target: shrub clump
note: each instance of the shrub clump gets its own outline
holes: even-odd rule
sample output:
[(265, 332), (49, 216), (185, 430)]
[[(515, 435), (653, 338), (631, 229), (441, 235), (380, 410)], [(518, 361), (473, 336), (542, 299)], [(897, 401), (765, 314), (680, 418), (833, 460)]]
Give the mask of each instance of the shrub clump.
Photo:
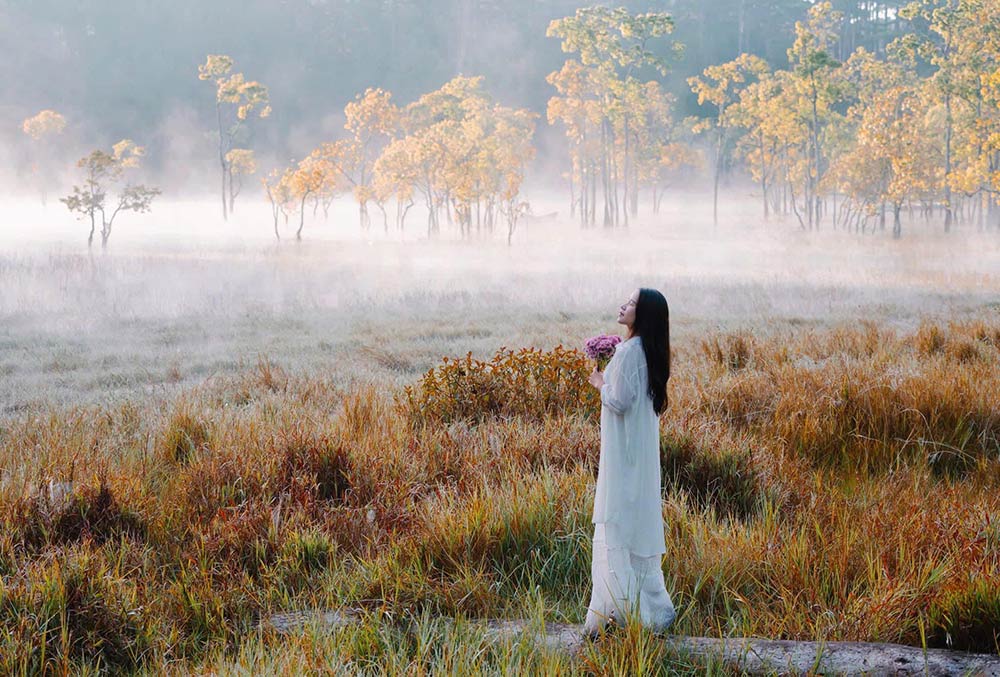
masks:
[(940, 327), (935, 324), (925, 322), (920, 325), (914, 339), (918, 352), (926, 357), (940, 352), (944, 349), (946, 342), (946, 337), (944, 332)]
[(576, 413), (593, 416), (599, 412), (599, 395), (587, 382), (591, 364), (582, 352), (559, 346), (550, 351), (528, 348), (515, 351), (502, 348), (488, 361), (475, 360), (469, 352), (465, 358), (443, 358), (443, 364), (428, 371), (415, 386), (407, 386), (400, 401), (413, 423), (445, 423), (465, 419), (480, 421), (490, 418), (515, 416), (538, 420), (550, 415)]

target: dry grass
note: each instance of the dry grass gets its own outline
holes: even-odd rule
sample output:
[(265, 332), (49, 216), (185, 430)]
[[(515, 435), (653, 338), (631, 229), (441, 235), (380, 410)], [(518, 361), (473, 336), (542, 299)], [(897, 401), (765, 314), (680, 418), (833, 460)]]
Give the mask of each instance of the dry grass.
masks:
[[(273, 671), (308, 672), (322, 666), (411, 672), (464, 671), (471, 666), (506, 672), (700, 671), (635, 628), (577, 662), (518, 643), (488, 647), (463, 618), (516, 616), (555, 621), (581, 621), (589, 591), (590, 511), (600, 440), (584, 362), (574, 350), (499, 352), (493, 360), (451, 359), (405, 390), (393, 391), (287, 370), (265, 359), (232, 376), (219, 375), (179, 393), (166, 406), (139, 398), (112, 405), (17, 414), (0, 425), (0, 673), (62, 673), (89, 670), (207, 670), (230, 675), (260, 664)], [(663, 569), (679, 610), (676, 632), (839, 640), (877, 640), (997, 651), (1000, 459), (1000, 325), (982, 322), (926, 324), (907, 334), (870, 325), (767, 335), (712, 335), (699, 345), (679, 344), (661, 445), (668, 550)], [(252, 630), (262, 615), (305, 606), (362, 607), (366, 621), (335, 636), (272, 637)], [(71, 482), (62, 497), (48, 483)]]

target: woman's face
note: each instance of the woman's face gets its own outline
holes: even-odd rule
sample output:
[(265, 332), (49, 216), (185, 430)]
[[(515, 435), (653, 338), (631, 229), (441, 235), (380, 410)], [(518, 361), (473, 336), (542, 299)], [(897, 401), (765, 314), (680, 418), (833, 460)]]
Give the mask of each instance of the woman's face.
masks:
[(636, 306), (639, 296), (639, 291), (637, 288), (625, 303), (620, 306), (617, 322), (630, 328), (634, 325), (635, 319)]

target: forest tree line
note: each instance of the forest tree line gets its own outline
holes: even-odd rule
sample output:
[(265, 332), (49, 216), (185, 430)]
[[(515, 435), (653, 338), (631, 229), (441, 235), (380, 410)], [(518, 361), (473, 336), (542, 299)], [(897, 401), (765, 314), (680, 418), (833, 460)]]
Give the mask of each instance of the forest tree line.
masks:
[[(782, 214), (810, 230), (826, 223), (839, 228), (885, 227), (889, 218), (898, 237), (904, 211), (931, 219), (938, 213), (946, 231), (960, 218), (995, 227), (1000, 176), (1000, 0), (919, 0), (908, 4), (860, 3), (870, 14), (862, 21), (856, 3), (817, 2), (795, 24), (782, 68), (749, 51), (683, 79), (688, 92), (696, 99), (701, 115), (687, 115), (676, 93), (677, 66), (691, 47), (680, 41), (677, 19), (669, 11), (634, 13), (625, 8), (589, 7), (550, 21), (545, 35), (556, 39), (567, 57), (548, 77), (547, 121), (566, 132), (565, 174), (572, 214), (583, 225), (625, 226), (638, 214), (640, 195), (648, 196), (651, 212), (657, 212), (664, 191), (676, 177), (704, 168), (711, 175), (716, 199), (727, 172), (744, 171), (758, 184), (763, 216)], [(304, 158), (271, 170), (262, 181), (279, 236), (279, 221), (297, 217), (300, 238), (309, 212), (326, 214), (333, 199), (350, 193), (357, 202), (361, 225), (368, 228), (374, 208), (388, 231), (390, 220), (400, 229), (415, 203), (425, 208), (429, 235), (450, 223), (463, 237), (505, 224), (508, 241), (528, 206), (519, 196), (528, 165), (536, 153), (533, 140), (538, 115), (529, 108), (508, 107), (494, 100), (482, 76), (460, 76), (402, 106), (387, 89), (370, 87), (345, 106), (342, 137), (320, 141)], [(215, 85), (223, 216), (232, 211), (245, 179), (259, 170), (253, 148), (258, 120), (271, 116), (270, 88), (235, 71), (233, 58), (211, 54), (199, 69), (199, 78)], [(24, 131), (38, 146), (39, 156), (67, 124), (57, 111), (45, 110), (23, 122)], [(125, 211), (135, 204), (148, 210), (150, 201), (125, 201)], [(746, 17), (740, 20), (740, 41), (753, 44), (744, 32)]]

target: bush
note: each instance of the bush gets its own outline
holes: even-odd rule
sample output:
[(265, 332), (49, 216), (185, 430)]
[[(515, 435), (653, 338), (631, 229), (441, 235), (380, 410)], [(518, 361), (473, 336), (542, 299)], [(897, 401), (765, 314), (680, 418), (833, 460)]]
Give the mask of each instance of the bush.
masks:
[(583, 353), (558, 346), (550, 352), (529, 348), (514, 351), (501, 348), (489, 361), (475, 360), (469, 352), (465, 358), (444, 358), (441, 366), (429, 370), (415, 386), (405, 388), (401, 403), (414, 424), (434, 422), (447, 423), (462, 419), (481, 421), (487, 418), (516, 416), (539, 420), (549, 415), (579, 413), (589, 417), (599, 414), (599, 394), (587, 381), (592, 366)]
[(946, 341), (945, 335), (942, 329), (934, 324), (924, 322), (920, 326), (914, 339), (917, 348), (921, 355), (928, 356), (939, 352), (944, 348)]
[(351, 471), (348, 455), (344, 447), (331, 440), (322, 438), (311, 439), (297, 435), (286, 441), (281, 454), (278, 472), (277, 485), (281, 492), (287, 492), (293, 502), (300, 505), (307, 505), (317, 500), (324, 501), (342, 501), (350, 486), (349, 479)]

